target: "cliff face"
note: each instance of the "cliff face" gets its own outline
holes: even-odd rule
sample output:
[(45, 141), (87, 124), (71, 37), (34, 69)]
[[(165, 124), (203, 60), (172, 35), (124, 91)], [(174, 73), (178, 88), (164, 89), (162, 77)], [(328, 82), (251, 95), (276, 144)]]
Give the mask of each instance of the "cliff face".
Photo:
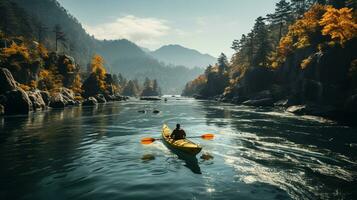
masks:
[[(232, 91), (224, 95), (222, 100), (231, 101), (248, 105), (257, 106), (275, 105), (287, 107), (299, 105), (304, 105), (304, 108), (287, 110), (299, 114), (311, 114), (350, 121), (357, 116), (357, 78), (354, 69), (357, 56), (357, 39), (347, 42), (344, 47), (339, 46), (329, 47), (319, 52), (314, 52), (312, 48), (300, 49), (288, 56), (284, 64), (278, 70), (271, 70), (260, 67), (251, 68), (246, 71), (244, 76)], [(303, 58), (310, 58), (304, 69), (300, 69)]]

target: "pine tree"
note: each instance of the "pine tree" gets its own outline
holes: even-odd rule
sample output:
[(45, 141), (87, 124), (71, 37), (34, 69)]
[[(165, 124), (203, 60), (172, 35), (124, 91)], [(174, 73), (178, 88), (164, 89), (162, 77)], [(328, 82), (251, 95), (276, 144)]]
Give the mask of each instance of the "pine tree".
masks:
[(291, 21), (292, 15), (291, 16), (292, 12), (291, 4), (285, 0), (280, 0), (276, 5), (275, 12), (272, 14), (267, 15), (268, 19), (270, 20), (273, 25), (278, 25), (279, 27), (279, 31), (278, 40), (279, 42), (282, 36), (284, 27), (287, 27), (288, 23)]
[(268, 31), (263, 17), (258, 17), (256, 20), (255, 24), (252, 31), (254, 35), (254, 39), (255, 47), (254, 57), (252, 61), (252, 65), (255, 66), (265, 66), (266, 64), (267, 59), (266, 59), (268, 54), (271, 50), (271, 46), (269, 42)]
[(223, 53), (222, 52), (218, 58), (217, 63), (218, 61), (218, 69), (220, 74), (222, 74), (227, 70), (228, 66), (228, 61), (226, 55)]
[(53, 31), (55, 34), (55, 49), (57, 53), (58, 51), (58, 41), (61, 41), (63, 43), (67, 41), (66, 36), (65, 38), (65, 34), (62, 30), (62, 27), (58, 24), (54, 27)]

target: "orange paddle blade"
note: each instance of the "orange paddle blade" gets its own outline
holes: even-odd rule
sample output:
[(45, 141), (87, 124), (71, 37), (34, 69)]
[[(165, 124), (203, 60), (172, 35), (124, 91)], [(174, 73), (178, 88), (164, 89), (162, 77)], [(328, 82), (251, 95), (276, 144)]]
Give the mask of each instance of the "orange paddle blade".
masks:
[(155, 140), (155, 138), (144, 138), (142, 139), (141, 140), (141, 144), (150, 144), (154, 142)]
[(201, 135), (201, 138), (206, 140), (210, 140), (214, 139), (214, 134), (203, 134), (205, 135)]

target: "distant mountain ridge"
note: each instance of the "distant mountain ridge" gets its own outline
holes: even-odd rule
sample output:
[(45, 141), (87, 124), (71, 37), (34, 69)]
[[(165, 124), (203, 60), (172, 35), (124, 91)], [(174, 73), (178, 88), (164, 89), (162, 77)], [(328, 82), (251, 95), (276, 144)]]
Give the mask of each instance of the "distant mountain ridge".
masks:
[(216, 62), (216, 58), (208, 54), (203, 54), (196, 50), (187, 48), (180, 45), (174, 44), (169, 44), (171, 45), (167, 45), (163, 46), (156, 50), (151, 52), (150, 54), (155, 58), (165, 63), (175, 65), (180, 65), (185, 66), (191, 68), (197, 67), (202, 68), (204, 68), (211, 64), (213, 64)]
[[(163, 93), (167, 93), (178, 94), (183, 88), (186, 82), (203, 72), (203, 69), (190, 69), (183, 67), (172, 66), (170, 67), (154, 58), (150, 53), (146, 52), (134, 43), (126, 39), (118, 40), (98, 40), (88, 34), (77, 19), (73, 16), (55, 0), (3, 0), (15, 3), (25, 10), (28, 20), (27, 22), (32, 24), (34, 28), (28, 31), (28, 38), (32, 38), (37, 41), (40, 27), (45, 29), (41, 32), (42, 37), (42, 41), (48, 49), (54, 51), (55, 47), (53, 29), (56, 24), (60, 25), (66, 37), (66, 44), (59, 44), (59, 52), (73, 56), (82, 67), (83, 72), (94, 54), (98, 54), (104, 57), (106, 66), (110, 73), (121, 73), (126, 77), (132, 79), (138, 78), (142, 82), (146, 76), (151, 79), (157, 79), (159, 84), (162, 88)], [(18, 36), (25, 35), (24, 31), (19, 31), (23, 33)], [(36, 19), (34, 24), (32, 19)], [(17, 22), (25, 23), (20, 21)]]

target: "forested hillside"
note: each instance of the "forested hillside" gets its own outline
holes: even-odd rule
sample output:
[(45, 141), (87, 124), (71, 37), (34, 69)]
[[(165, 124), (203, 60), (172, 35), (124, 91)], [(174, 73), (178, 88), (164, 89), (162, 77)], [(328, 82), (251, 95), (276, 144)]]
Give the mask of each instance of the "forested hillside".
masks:
[[(148, 76), (153, 79), (158, 79), (159, 84), (163, 85), (163, 93), (177, 93), (181, 91), (187, 81), (191, 80), (203, 71), (196, 69), (188, 69), (181, 67), (171, 66), (169, 67), (164, 63), (159, 62), (135, 44), (127, 40), (98, 40), (86, 33), (79, 21), (73, 16), (55, 0), (4, 0), (0, 2), (0, 7), (2, 11), (0, 22), (0, 27), (4, 33), (14, 36), (23, 36), (38, 41), (50, 51), (57, 51), (58, 53), (71, 55), (81, 67), (81, 72), (86, 72), (87, 66), (91, 58), (95, 53), (101, 55), (104, 59), (109, 72), (118, 73), (122, 73), (123, 75), (133, 79), (137, 78), (140, 82), (144, 83), (144, 78)], [(168, 78), (174, 74), (177, 78), (175, 82), (169, 81)]]
[(288, 107), (288, 111), (300, 114), (312, 114), (340, 118), (356, 117), (357, 93), (357, 45), (356, 2), (341, 0), (320, 1), (304, 0), (281, 0), (276, 5), (275, 12), (266, 16), (257, 18), (251, 32), (245, 34), (238, 40), (234, 40), (232, 46), (236, 53), (229, 62), (222, 53), (217, 64), (206, 69), (205, 73), (186, 85), (183, 95), (195, 95), (200, 98), (211, 98), (253, 106), (281, 106)]

